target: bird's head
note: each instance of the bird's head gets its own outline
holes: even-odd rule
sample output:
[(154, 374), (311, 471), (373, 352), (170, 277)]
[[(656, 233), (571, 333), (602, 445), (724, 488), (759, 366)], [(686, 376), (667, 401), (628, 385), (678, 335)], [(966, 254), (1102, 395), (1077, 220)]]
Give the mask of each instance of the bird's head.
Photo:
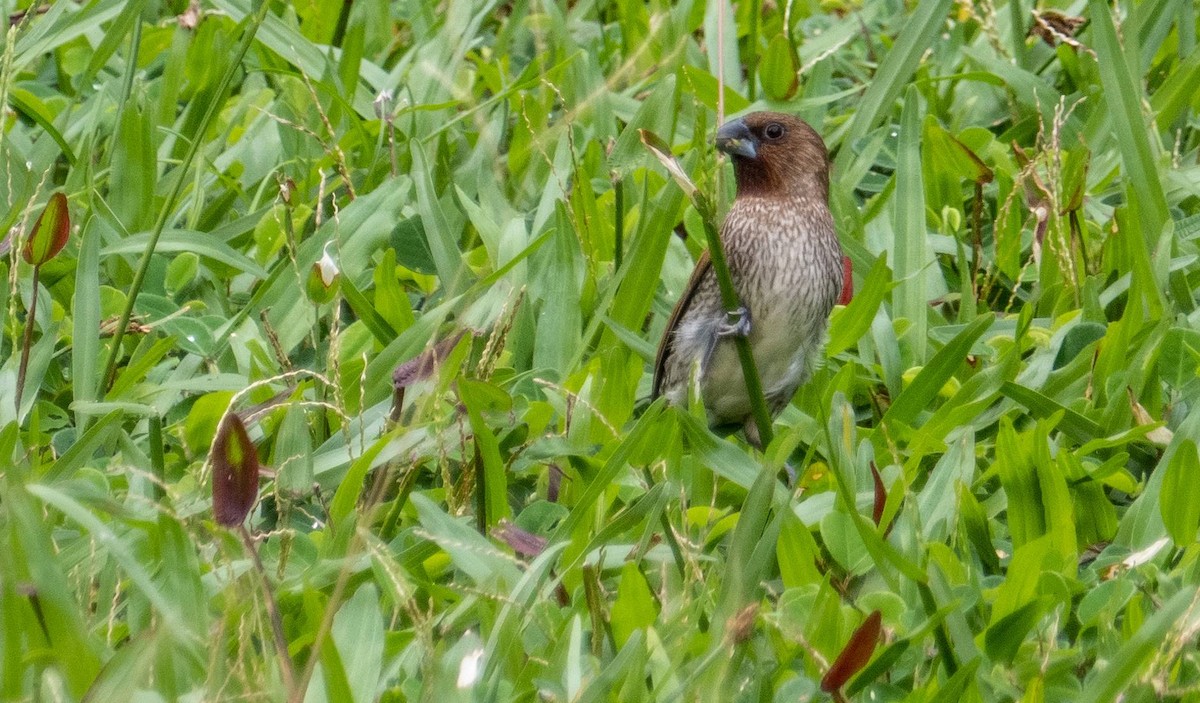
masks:
[(789, 114), (770, 112), (755, 112), (722, 124), (716, 134), (716, 148), (732, 156), (739, 195), (786, 196), (802, 195), (814, 188), (818, 189), (821, 197), (827, 201), (829, 184), (829, 167), (828, 152), (822, 139), (812, 127), (803, 120)]

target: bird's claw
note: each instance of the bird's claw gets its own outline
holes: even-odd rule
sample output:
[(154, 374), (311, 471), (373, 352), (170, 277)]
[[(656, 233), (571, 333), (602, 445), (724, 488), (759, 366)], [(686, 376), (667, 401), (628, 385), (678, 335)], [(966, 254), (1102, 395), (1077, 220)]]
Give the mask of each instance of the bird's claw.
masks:
[(727, 311), (725, 321), (718, 327), (717, 332), (718, 336), (723, 337), (738, 336), (745, 337), (749, 336), (751, 329), (751, 320), (749, 311), (745, 306), (740, 306), (735, 310)]

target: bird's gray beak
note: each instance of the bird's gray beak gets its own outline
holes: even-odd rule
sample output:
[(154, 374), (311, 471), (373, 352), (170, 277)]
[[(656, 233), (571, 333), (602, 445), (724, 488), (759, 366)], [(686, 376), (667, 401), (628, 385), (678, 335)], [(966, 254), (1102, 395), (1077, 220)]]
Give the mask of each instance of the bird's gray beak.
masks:
[(754, 159), (757, 155), (757, 143), (744, 121), (739, 118), (727, 122), (718, 129), (715, 142), (717, 149), (731, 155)]

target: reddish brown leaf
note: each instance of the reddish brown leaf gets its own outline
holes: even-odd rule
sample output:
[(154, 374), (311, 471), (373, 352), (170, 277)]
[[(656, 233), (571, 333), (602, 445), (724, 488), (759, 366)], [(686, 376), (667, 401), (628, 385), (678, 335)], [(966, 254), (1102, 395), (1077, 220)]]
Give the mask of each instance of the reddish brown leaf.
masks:
[(871, 462), (870, 467), (874, 485), (874, 501), (872, 517), (874, 523), (878, 526), (881, 521), (886, 503), (887, 495), (881, 476), (873, 462)]
[(847, 305), (851, 302), (853, 295), (852, 262), (849, 257), (843, 255), (842, 259), (843, 269), (843, 286), (838, 301), (838, 305)]
[(556, 464), (551, 464), (549, 468), (547, 486), (547, 501), (554, 503), (558, 502), (559, 494), (562, 480), (565, 474)]
[(68, 240), (70, 229), (70, 222), (66, 197), (62, 192), (54, 193), (35, 223), (22, 251), (23, 260), (32, 265), (40, 266), (56, 256), (65, 246)]
[(547, 539), (523, 529), (513, 524), (506, 519), (502, 519), (498, 525), (492, 531), (492, 535), (506, 544), (516, 552), (527, 557), (534, 557), (542, 553), (546, 546)]
[(408, 387), (431, 376), (441, 361), (445, 359), (463, 337), (466, 331), (460, 331), (440, 341), (431, 347), (426, 348), (421, 354), (397, 367), (393, 373), (393, 385), (397, 388)]
[(466, 332), (460, 331), (440, 341), (431, 347), (427, 348), (418, 356), (405, 362), (396, 368), (393, 373), (393, 405), (390, 417), (393, 422), (399, 422), (402, 416), (406, 389), (411, 386), (432, 376), (439, 365), (457, 345)]
[(875, 609), (852, 635), (844, 648), (821, 681), (821, 689), (827, 693), (838, 690), (867, 664), (877, 645), (881, 634), (881, 612)]
[(211, 456), (213, 467), (213, 509), (217, 522), (228, 527), (235, 527), (242, 524), (257, 498), (260, 466), (255, 445), (251, 441), (243, 423), (235, 413), (230, 412), (223, 418), (212, 446)]

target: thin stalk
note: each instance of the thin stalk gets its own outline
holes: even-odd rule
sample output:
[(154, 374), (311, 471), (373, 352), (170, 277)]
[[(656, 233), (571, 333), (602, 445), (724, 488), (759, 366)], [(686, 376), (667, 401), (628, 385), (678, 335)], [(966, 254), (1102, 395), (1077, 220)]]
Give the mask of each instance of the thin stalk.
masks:
[[(737, 312), (742, 304), (733, 285), (718, 231), (715, 225), (712, 206), (702, 194), (695, 192), (694, 201), (703, 218), (711, 263), (718, 282), (722, 299), (730, 324), (737, 323)], [(765, 448), (771, 443), (773, 437), (771, 419), (767, 406), (760, 375), (753, 357), (749, 339), (741, 335), (734, 335), (733, 340), (737, 350), (760, 439), (761, 446)]]
[(972, 215), (972, 233), (973, 237), (972, 246), (971, 282), (972, 290), (976, 297), (976, 304), (978, 300), (978, 280), (982, 257), (982, 217), (983, 195), (983, 181), (976, 180), (974, 186), (974, 195)]
[(474, 493), (476, 514), (476, 526), (481, 535), (487, 536), (488, 517), (487, 504), (487, 490), (486, 471), (482, 457), (482, 451), (477, 439), (474, 444), (475, 453), (473, 463), (475, 482), (475, 489)]
[[(715, 207), (694, 187), (689, 190), (694, 205), (702, 216), (712, 265), (721, 291), (722, 301), (731, 324), (737, 322), (735, 313), (741, 306), (741, 302), (734, 288), (715, 221)], [(759, 434), (760, 445), (764, 448), (770, 444), (773, 437), (770, 414), (767, 407), (760, 376), (753, 358), (748, 338), (736, 334), (733, 339), (743, 371), (744, 379)], [(724, 73), (722, 64), (718, 71), (717, 118), (718, 125), (724, 121), (725, 110), (724, 97)], [(719, 58), (723, 62), (725, 54), (725, 12), (720, 8), (717, 16), (718, 32), (717, 41)], [(717, 175), (718, 195), (721, 191), (720, 169)], [(754, 83), (752, 74), (750, 84)]]
[(282, 618), (275, 598), (270, 586), (266, 570), (251, 536), (243, 524), (238, 526), (238, 532), (251, 556), (256, 570), (259, 575), (264, 597), (267, 606), (275, 646), (280, 662), (281, 671), (289, 696), (293, 696), (296, 690), (296, 673), (294, 665), (288, 652), (288, 646), (283, 630)]
[(623, 181), (619, 173), (613, 172), (612, 181), (614, 193), (614, 270), (619, 271), (623, 263), (624, 235), (624, 211)]
[(19, 416), (25, 383), (36, 313), (38, 290), (40, 283), (40, 265), (34, 265), (33, 272), (31, 301), (27, 314), (17, 378), (15, 394), (15, 412)]
[[(303, 703), (315, 669), (320, 660), (320, 650), (332, 630), (334, 618), (343, 601), (353, 571), (348, 565), (343, 565), (327, 602), (317, 631), (311, 642), (308, 659), (297, 681), (297, 685), (289, 691), (288, 703)], [(359, 511), (358, 525), (370, 525), (374, 523), (379, 501), (386, 483), (390, 481), (393, 466), (389, 464), (385, 470), (376, 473), (375, 482), (364, 506)], [(363, 538), (363, 531), (356, 527), (347, 545), (345, 554), (350, 554), (360, 543)]]
[[(938, 656), (946, 671), (947, 677), (952, 676), (958, 671), (959, 665), (953, 651), (944, 619), (934, 629), (933, 634), (938, 652)], [(927, 614), (930, 618), (934, 617), (938, 611), (938, 605), (930, 588), (926, 583), (916, 583), (922, 603)]]
[(163, 428), (161, 416), (154, 414), (149, 419), (149, 428), (148, 435), (150, 458), (154, 480), (151, 487), (152, 496), (155, 501), (161, 500), (164, 493), (162, 487), (166, 485), (165, 472), (165, 460), (163, 446)]
[(249, 23), (234, 56), (220, 83), (178, 168), (178, 175), (164, 203), (150, 235), (129, 290), (126, 304), (119, 319), (102, 377), (106, 388), (110, 387), (113, 381), (123, 339), (157, 244), (178, 199), (191, 167), (203, 143), (203, 138), (212, 120), (220, 109), (234, 76), (265, 17), (268, 6), (267, 0), (260, 0), (258, 8), (249, 19)]

